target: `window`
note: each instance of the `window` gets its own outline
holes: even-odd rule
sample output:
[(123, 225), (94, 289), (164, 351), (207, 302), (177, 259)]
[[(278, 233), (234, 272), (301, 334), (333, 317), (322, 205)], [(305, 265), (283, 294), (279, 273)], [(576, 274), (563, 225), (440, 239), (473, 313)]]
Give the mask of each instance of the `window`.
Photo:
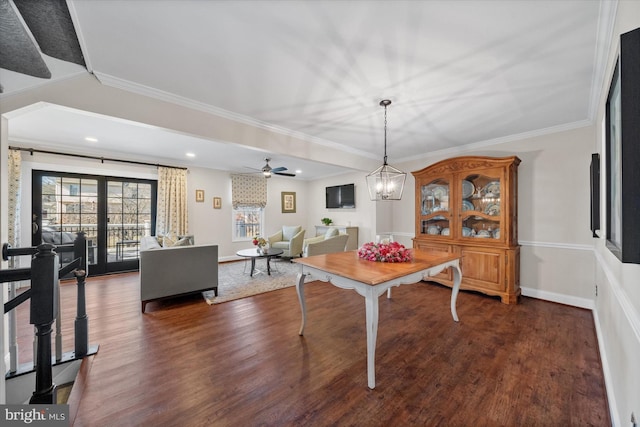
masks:
[(252, 239), (254, 236), (263, 234), (263, 218), (264, 209), (260, 207), (239, 207), (233, 210), (233, 241), (244, 241)]

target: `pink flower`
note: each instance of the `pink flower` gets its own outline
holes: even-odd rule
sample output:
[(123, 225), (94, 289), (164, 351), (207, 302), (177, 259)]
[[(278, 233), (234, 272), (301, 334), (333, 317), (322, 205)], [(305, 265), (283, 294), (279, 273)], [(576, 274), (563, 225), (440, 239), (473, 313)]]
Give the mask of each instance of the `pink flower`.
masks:
[(394, 263), (395, 262), (407, 262), (412, 260), (412, 255), (411, 250), (406, 248), (397, 242), (392, 242), (388, 244), (378, 244), (371, 242), (363, 244), (359, 249), (358, 254), (359, 257), (369, 261), (388, 262)]

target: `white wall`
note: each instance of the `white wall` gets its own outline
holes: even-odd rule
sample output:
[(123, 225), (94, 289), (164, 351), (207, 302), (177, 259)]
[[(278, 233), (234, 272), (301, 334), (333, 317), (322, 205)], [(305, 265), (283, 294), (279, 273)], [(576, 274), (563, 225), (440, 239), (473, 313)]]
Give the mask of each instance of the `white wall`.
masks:
[[(630, 425), (631, 412), (635, 413), (636, 421), (640, 420), (640, 265), (632, 264), (622, 264), (605, 246), (605, 239), (601, 238), (596, 242), (595, 253), (596, 283), (598, 287), (595, 314), (602, 360), (606, 376), (611, 408), (615, 423), (622, 426)], [(600, 124), (596, 133), (602, 166), (606, 160), (602, 128), (605, 111), (606, 98), (614, 66), (619, 50), (619, 35), (634, 29), (640, 27), (640, 1), (619, 1), (614, 32), (615, 37), (611, 46), (607, 71), (602, 87), (602, 93), (596, 123)], [(601, 213), (602, 229), (601, 236), (606, 236), (605, 223), (606, 207), (606, 198), (602, 196)], [(602, 181), (601, 189), (603, 196), (606, 183)]]
[[(333, 176), (308, 183), (309, 205), (306, 226), (310, 232), (309, 236), (315, 236), (315, 225), (322, 225), (320, 219), (326, 217), (332, 219), (334, 225), (358, 227), (358, 235), (359, 245), (365, 242), (371, 241), (375, 238), (376, 230), (376, 202), (370, 201), (365, 178), (366, 172), (357, 172)], [(327, 209), (325, 202), (325, 187), (346, 184), (355, 184), (355, 208), (343, 209)]]
[[(232, 231), (231, 180), (229, 172), (198, 168), (190, 168), (188, 179), (189, 192), (193, 194), (197, 188), (205, 191), (205, 203), (196, 203), (190, 197), (189, 204), (189, 229), (195, 236), (196, 244), (219, 244), (219, 260), (234, 259), (237, 251), (251, 246), (248, 240), (240, 241), (232, 241)], [(307, 221), (309, 200), (313, 196), (309, 194), (307, 182), (286, 177), (272, 176), (267, 182), (267, 205), (265, 209), (265, 237), (279, 231), (283, 225), (306, 225)], [(296, 192), (296, 213), (282, 213), (281, 206), (281, 192)], [(222, 209), (213, 209), (213, 197), (222, 197)], [(306, 236), (310, 235), (307, 229)]]

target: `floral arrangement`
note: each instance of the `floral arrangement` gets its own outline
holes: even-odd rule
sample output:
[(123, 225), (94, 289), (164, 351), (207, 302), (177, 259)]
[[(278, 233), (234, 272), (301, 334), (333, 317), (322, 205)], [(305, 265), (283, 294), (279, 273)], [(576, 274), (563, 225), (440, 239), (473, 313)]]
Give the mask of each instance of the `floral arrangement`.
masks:
[(266, 246), (267, 242), (263, 237), (255, 236), (253, 237), (252, 243), (260, 248)]
[(326, 226), (327, 226), (333, 223), (332, 219), (325, 217), (326, 218), (321, 218), (321, 222)]
[(391, 263), (404, 262), (412, 261), (412, 252), (403, 245), (397, 242), (383, 243), (378, 243), (370, 242), (364, 244), (359, 248), (358, 253), (359, 257), (369, 261), (387, 262)]

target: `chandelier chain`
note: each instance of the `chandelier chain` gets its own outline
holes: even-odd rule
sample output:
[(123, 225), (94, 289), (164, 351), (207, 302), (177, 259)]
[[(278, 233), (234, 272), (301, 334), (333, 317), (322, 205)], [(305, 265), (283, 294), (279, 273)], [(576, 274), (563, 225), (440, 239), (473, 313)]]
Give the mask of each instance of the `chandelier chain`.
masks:
[(387, 162), (387, 106), (385, 103), (384, 108), (384, 158), (383, 162), (386, 166)]

